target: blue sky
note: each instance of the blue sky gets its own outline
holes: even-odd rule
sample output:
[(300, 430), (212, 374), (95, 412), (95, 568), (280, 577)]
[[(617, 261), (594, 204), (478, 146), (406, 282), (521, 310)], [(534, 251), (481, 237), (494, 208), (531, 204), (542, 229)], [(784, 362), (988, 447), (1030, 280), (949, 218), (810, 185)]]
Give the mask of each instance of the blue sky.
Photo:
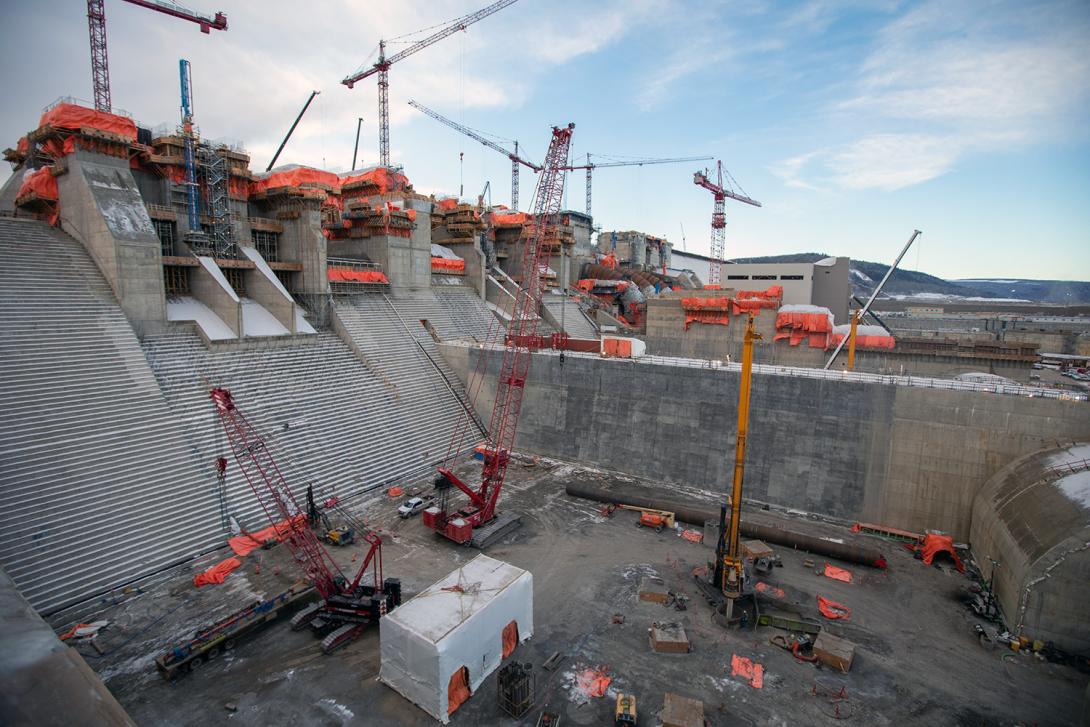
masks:
[[(714, 155), (764, 208), (728, 204), (727, 256), (819, 251), (878, 261), (890, 261), (915, 227), (925, 231), (905, 266), (948, 277), (1020, 277), (1090, 280), (1090, 53), (1090, 3), (1074, 2), (717, 2), (523, 0), (391, 68), (392, 153), (421, 192), (476, 194), (491, 179), (494, 203), (509, 202), (508, 160), (407, 107), (410, 97), (466, 125), (521, 142), (535, 161), (543, 157), (551, 125), (575, 121), (574, 154), (659, 157)], [(395, 4), (314, 0), (302, 6), (293, 0), (199, 0), (201, 11), (226, 11), (230, 30), (205, 37), (194, 26), (114, 0), (106, 0), (113, 103), (147, 125), (178, 122), (177, 58), (192, 60), (197, 121), (205, 137), (243, 140), (257, 170), (262, 169), (311, 89), (322, 90), (280, 160), (344, 170), (350, 166), (357, 116), (364, 116), (360, 166), (377, 162), (376, 93), (372, 78), (349, 91), (338, 82), (366, 59), (379, 41), (435, 24), (484, 6), (486, 0), (416, 0)], [(0, 112), (0, 143), (8, 146), (34, 125), (42, 107), (61, 96), (91, 97), (85, 6), (80, 0), (45, 0), (8, 7), (0, 77), (6, 100)], [(605, 229), (637, 229), (665, 236), (695, 252), (707, 253), (712, 196), (692, 184), (693, 164), (598, 170), (594, 187), (595, 222)], [(569, 179), (568, 207), (583, 209), (583, 177)], [(49, 27), (49, 41), (13, 29)], [(522, 207), (528, 206), (533, 179), (523, 174)]]

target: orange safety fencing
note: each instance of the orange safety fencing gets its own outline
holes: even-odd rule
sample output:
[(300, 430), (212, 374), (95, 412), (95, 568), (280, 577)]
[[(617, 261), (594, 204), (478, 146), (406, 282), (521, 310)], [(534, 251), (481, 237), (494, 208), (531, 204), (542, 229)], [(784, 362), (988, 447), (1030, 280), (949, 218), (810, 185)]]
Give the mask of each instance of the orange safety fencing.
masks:
[(39, 199), (50, 201), (58, 201), (57, 183), (50, 167), (42, 167), (25, 176), (16, 196), (17, 200), (32, 193), (36, 194)]
[(455, 271), (464, 271), (466, 262), (462, 259), (451, 259), (440, 257), (431, 257), (431, 266), (433, 271), (444, 271), (448, 270)]
[(222, 584), (228, 574), (242, 565), (242, 561), (235, 557), (231, 557), (222, 561), (219, 563), (196, 575), (193, 580), (195, 588), (207, 585)]
[(110, 113), (102, 112), (74, 104), (61, 103), (55, 106), (44, 113), (40, 118), (39, 127), (50, 126), (57, 128), (76, 131), (82, 128), (90, 128), (115, 134), (125, 138), (131, 142), (135, 142), (137, 138), (137, 126), (131, 119)]
[(349, 268), (335, 267), (329, 267), (327, 271), (328, 280), (332, 282), (349, 282), (372, 283), (388, 284), (389, 280), (382, 271), (371, 271), (357, 270)]

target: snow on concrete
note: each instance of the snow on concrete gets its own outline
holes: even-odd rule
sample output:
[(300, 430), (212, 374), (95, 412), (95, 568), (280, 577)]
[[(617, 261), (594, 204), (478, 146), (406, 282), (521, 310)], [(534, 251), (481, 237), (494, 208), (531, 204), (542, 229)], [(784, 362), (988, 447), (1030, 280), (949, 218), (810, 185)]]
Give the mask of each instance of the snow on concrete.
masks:
[[(872, 325), (857, 325), (856, 336), (868, 336), (889, 337), (890, 335), (885, 329), (880, 326)], [(833, 333), (840, 335), (849, 335), (851, 327), (849, 323), (833, 326)]]
[(282, 324), (263, 306), (255, 300), (248, 298), (241, 298), (243, 335), (248, 336), (277, 336), (290, 335), (290, 331)]
[(198, 260), (202, 266), (207, 270), (222, 288), (230, 295), (231, 299), (237, 302), (239, 301), (239, 297), (226, 279), (221, 270), (211, 257), (203, 256), (198, 256)]
[(286, 298), (291, 299), (290, 295), (265, 260), (254, 247), (246, 246), (239, 246), (239, 248), (247, 258), (254, 262), (257, 268), (269, 281), (273, 283), (276, 287)]
[(1056, 487), (1066, 496), (1081, 507), (1090, 509), (1090, 470), (1084, 470), (1062, 478), (1056, 481)]
[(213, 311), (203, 303), (189, 296), (170, 297), (167, 301), (167, 320), (172, 321), (195, 321), (208, 339), (213, 341), (235, 339), (235, 335), (229, 326)]
[(298, 334), (316, 334), (317, 332), (305, 318), (303, 310), (297, 307), (295, 311), (295, 316), (296, 330)]

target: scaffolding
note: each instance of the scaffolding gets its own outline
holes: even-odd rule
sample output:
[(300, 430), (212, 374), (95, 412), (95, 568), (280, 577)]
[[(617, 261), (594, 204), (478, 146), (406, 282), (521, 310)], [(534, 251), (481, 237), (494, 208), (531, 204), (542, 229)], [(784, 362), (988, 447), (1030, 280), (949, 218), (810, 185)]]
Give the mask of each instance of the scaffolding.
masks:
[(199, 150), (200, 161), (204, 171), (204, 178), (208, 205), (209, 231), (209, 239), (211, 250), (215, 257), (226, 258), (236, 256), (236, 250), (233, 235), (228, 193), (228, 181), (229, 173), (226, 157), (215, 149), (202, 145)]

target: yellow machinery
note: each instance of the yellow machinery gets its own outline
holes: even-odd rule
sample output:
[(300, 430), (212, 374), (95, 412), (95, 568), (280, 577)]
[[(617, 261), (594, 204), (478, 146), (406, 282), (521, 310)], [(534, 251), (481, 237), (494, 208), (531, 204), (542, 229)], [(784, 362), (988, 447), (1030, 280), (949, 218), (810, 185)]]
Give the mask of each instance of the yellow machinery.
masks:
[(637, 716), (636, 699), (635, 695), (618, 694), (616, 698), (615, 716), (615, 720), (614, 724), (619, 727), (631, 727), (637, 724)]
[[(740, 519), (745, 457), (747, 441), (753, 358), (753, 342), (762, 338), (755, 330), (754, 317), (750, 314), (745, 332), (739, 395), (736, 447), (732, 494), (727, 504), (722, 507), (721, 533), (716, 552), (717, 559), (714, 575), (714, 582), (728, 599), (726, 614), (729, 618), (733, 600), (742, 596), (745, 589), (745, 575), (744, 561), (740, 545)], [(729, 528), (724, 531), (726, 515), (729, 506)]]
[(847, 362), (847, 371), (853, 370), (855, 356), (856, 344), (857, 330), (859, 318), (859, 310), (853, 310), (851, 314), (850, 332), (849, 336)]

